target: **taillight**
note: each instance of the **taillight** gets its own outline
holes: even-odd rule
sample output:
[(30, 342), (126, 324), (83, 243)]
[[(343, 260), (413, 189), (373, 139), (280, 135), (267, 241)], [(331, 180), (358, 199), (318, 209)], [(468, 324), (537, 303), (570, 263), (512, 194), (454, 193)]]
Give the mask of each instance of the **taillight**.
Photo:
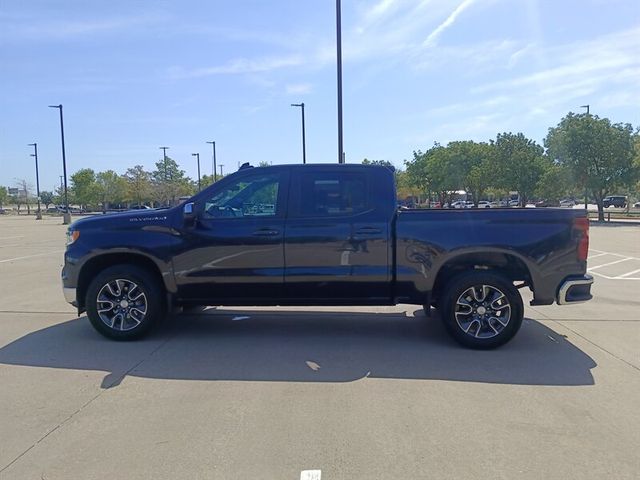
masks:
[(584, 217), (580, 218), (575, 218), (573, 225), (575, 229), (579, 231), (579, 239), (578, 248), (577, 252), (578, 260), (582, 261), (586, 261), (588, 256), (589, 240), (589, 219)]

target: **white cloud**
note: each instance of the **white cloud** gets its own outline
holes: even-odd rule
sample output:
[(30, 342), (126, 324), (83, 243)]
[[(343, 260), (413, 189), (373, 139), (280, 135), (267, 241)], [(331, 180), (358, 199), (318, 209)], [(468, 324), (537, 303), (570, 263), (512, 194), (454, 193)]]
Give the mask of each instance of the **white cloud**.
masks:
[(310, 93), (312, 90), (312, 85), (308, 83), (301, 83), (297, 84), (290, 84), (286, 85), (286, 93), (292, 95), (302, 95)]
[(448, 28), (455, 22), (458, 17), (462, 12), (470, 7), (476, 0), (463, 0), (444, 21), (435, 28), (429, 35), (424, 42), (422, 46), (429, 47), (435, 45), (438, 37)]
[(495, 91), (506, 92), (526, 92), (526, 95), (539, 97), (541, 101), (549, 102), (564, 101), (568, 98), (589, 94), (612, 83), (616, 83), (619, 87), (640, 90), (640, 57), (637, 52), (640, 51), (640, 28), (633, 29), (602, 36), (587, 42), (579, 42), (548, 48), (538, 47), (536, 54), (546, 59), (547, 68), (472, 88), (472, 93), (483, 94)]
[(61, 20), (51, 19), (41, 20), (36, 18), (24, 17), (19, 21), (14, 20), (3, 22), (0, 27), (3, 31), (3, 41), (33, 40), (38, 41), (66, 39), (125, 30), (130, 30), (134, 27), (164, 22), (168, 17), (161, 14), (147, 14), (139, 16), (118, 17), (95, 19), (69, 20)]
[(293, 55), (276, 56), (253, 59), (239, 58), (232, 60), (225, 64), (216, 66), (187, 69), (180, 67), (171, 67), (168, 71), (169, 75), (174, 78), (195, 78), (218, 75), (250, 74), (254, 73), (267, 72), (288, 67), (295, 67), (303, 64), (303, 58), (299, 55), (291, 54)]

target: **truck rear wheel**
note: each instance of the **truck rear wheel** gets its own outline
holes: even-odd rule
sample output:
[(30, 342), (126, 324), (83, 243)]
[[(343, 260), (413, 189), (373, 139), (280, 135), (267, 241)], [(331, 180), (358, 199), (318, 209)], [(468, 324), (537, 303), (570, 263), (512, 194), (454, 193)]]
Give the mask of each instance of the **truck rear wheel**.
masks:
[(518, 332), (522, 323), (524, 310), (521, 296), (511, 281), (501, 275), (484, 271), (472, 271), (458, 275), (450, 280), (445, 289), (441, 304), (442, 319), (447, 330), (457, 342), (465, 346), (478, 349), (488, 349), (495, 348), (506, 343)]
[(117, 265), (101, 271), (88, 286), (86, 297), (86, 309), (88, 317), (93, 327), (100, 333), (106, 337), (117, 340), (134, 340), (142, 337), (162, 317), (164, 290), (162, 284), (148, 271), (133, 265)]

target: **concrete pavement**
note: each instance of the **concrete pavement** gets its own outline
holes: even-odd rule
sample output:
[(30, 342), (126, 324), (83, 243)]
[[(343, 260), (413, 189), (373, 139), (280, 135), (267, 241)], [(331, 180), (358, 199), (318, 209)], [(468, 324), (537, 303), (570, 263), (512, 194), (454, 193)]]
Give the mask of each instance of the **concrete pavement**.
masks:
[[(84, 316), (79, 319), (61, 297), (59, 278), (65, 229), (58, 221), (8, 217), (0, 220), (0, 479), (202, 478), (231, 479), (298, 479), (302, 470), (321, 469), (322, 479), (478, 478), (531, 479), (637, 478), (640, 470), (640, 411), (640, 319), (637, 280), (596, 278), (594, 301), (578, 306), (527, 307), (523, 328), (512, 342), (496, 351), (478, 352), (463, 349), (449, 339), (436, 319), (427, 319), (416, 306), (368, 308), (222, 308), (175, 317), (143, 341), (125, 344), (108, 341), (95, 333)], [(640, 257), (639, 228), (599, 226), (591, 229), (592, 249), (623, 256), (633, 272), (633, 257)], [(593, 270), (611, 278), (624, 275), (615, 264)], [(593, 253), (592, 267), (616, 261)]]

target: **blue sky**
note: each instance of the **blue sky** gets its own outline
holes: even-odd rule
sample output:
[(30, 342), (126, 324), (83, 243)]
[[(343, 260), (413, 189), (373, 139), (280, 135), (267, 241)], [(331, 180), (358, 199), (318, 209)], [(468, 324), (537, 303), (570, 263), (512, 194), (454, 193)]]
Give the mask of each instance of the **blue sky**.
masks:
[[(30, 0), (1, 0), (0, 13), (0, 185), (14, 185), (17, 177), (36, 183), (28, 143), (39, 143), (42, 189), (52, 189), (59, 181), (61, 161), (57, 112), (46, 105), (63, 103), (69, 172), (85, 167), (122, 172), (137, 163), (150, 169), (161, 156), (160, 145), (170, 146), (169, 153), (192, 178), (197, 174), (192, 152), (200, 152), (204, 170), (210, 172), (211, 150), (206, 140), (216, 140), (218, 158), (226, 173), (237, 168), (238, 161), (292, 163), (301, 161), (300, 112), (289, 104), (305, 101), (307, 126), (307, 157), (309, 162), (333, 162), (337, 160), (335, 56), (335, 3), (331, 0), (142, 1)], [(567, 111), (580, 111), (579, 105), (590, 104), (592, 113), (640, 126), (640, 3), (636, 0), (343, 0), (344, 130), (347, 162), (359, 162), (364, 158), (389, 160), (399, 166), (416, 150), (458, 139), (488, 140), (501, 131), (521, 131), (539, 142)]]

